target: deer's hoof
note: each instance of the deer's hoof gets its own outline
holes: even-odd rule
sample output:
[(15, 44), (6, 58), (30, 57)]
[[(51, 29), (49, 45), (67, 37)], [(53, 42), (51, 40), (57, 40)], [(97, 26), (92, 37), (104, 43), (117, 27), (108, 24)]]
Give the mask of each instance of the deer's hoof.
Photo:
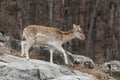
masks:
[(29, 58), (27, 58), (27, 61), (29, 61)]

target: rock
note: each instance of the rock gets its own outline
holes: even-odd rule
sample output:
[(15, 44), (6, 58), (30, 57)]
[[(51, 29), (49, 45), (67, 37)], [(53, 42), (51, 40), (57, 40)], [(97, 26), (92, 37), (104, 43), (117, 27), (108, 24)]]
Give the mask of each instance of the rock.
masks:
[(1, 42), (5, 42), (9, 41), (10, 37), (1, 33), (0, 34), (0, 40)]
[(90, 78), (78, 76), (62, 76), (60, 77), (55, 78), (57, 79), (52, 79), (55, 80), (93, 80), (93, 78)]
[(111, 62), (107, 62), (102, 65), (103, 70), (107, 73), (111, 74), (109, 75), (117, 79), (118, 80), (120, 80), (120, 61), (109, 61)]
[(109, 61), (111, 62), (106, 62), (104, 65), (109, 71), (114, 72), (120, 72), (120, 61)]
[(21, 41), (13, 38), (10, 38), (10, 42), (9, 43), (12, 49), (16, 50), (17, 51), (21, 51)]
[[(81, 67), (88, 68), (94, 68), (95, 64), (92, 59), (91, 59), (88, 57), (87, 57), (80, 55), (75, 55), (69, 52), (66, 53), (69, 55), (69, 59), (72, 59), (71, 61), (73, 64), (74, 65), (80, 65)], [(71, 58), (71, 57), (72, 57), (73, 58)]]
[[(22, 79), (27, 80), (37, 80), (35, 78), (28, 74), (27, 73), (27, 69), (26, 71), (20, 70), (10, 67), (5, 67), (5, 66), (1, 68), (0, 69), (0, 77), (4, 77), (3, 79), (8, 80), (24, 80)], [(1, 79), (2, 78), (0, 78), (0, 79)]]
[(11, 48), (15, 50), (20, 51), (21, 47), (20, 49), (20, 40), (18, 40), (12, 37), (5, 35), (4, 36), (1, 32), (0, 34), (0, 42), (2, 42), (6, 43), (7, 47)]
[(39, 60), (29, 59), (31, 60), (27, 61), (26, 58), (21, 58), (10, 55), (5, 54), (1, 56), (0, 57), (0, 79), (3, 80), (98, 80), (95, 77), (89, 74), (83, 73), (79, 71), (71, 70), (70, 68), (63, 66), (62, 66), (55, 64), (51, 64), (51, 63)]

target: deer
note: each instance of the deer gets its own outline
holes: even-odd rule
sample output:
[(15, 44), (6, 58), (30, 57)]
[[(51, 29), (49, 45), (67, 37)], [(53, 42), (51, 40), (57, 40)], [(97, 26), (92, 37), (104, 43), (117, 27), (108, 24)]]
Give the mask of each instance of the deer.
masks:
[(84, 40), (85, 38), (85, 36), (82, 29), (81, 30), (80, 25), (77, 25), (73, 24), (73, 29), (72, 29), (68, 31), (61, 31), (61, 30), (57, 28), (44, 26), (36, 25), (30, 25), (24, 28), (22, 37), (21, 46), (22, 50), (21, 48), (22, 53), (21, 55), (22, 57), (25, 53), (26, 55), (27, 60), (29, 60), (29, 52), (30, 48), (34, 45), (38, 45), (42, 47), (47, 47), (49, 48), (50, 56), (50, 63), (53, 63), (53, 54), (55, 50), (59, 51), (59, 52), (63, 53), (65, 64), (68, 64), (67, 54), (66, 53), (62, 46), (65, 43), (73, 39), (77, 38), (81, 40)]

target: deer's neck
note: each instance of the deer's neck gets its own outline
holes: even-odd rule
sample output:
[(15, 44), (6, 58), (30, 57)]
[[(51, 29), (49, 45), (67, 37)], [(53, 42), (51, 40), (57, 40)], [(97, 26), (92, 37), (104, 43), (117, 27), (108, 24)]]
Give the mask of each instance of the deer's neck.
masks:
[(75, 38), (76, 38), (74, 34), (74, 29), (71, 30), (66, 32), (63, 32), (63, 43), (67, 42)]

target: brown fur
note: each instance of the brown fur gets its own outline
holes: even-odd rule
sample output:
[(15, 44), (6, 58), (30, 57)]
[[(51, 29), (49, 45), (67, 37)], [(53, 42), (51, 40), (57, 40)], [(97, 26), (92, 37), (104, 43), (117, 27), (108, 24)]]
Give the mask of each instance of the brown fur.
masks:
[(67, 35), (74, 32), (73, 28), (72, 30), (65, 32), (61, 31), (63, 32), (60, 34), (64, 35)]
[(50, 33), (54, 31), (57, 32), (55, 31), (60, 31), (56, 28), (49, 27), (43, 26), (35, 25), (31, 25), (25, 28), (27, 31), (28, 32), (34, 34), (34, 35), (40, 32), (41, 33), (45, 34)]
[[(62, 39), (64, 37), (61, 35), (65, 35), (70, 33), (68, 32), (64, 32), (60, 30), (57, 28), (48, 27), (44, 26), (35, 25), (31, 25), (27, 27), (24, 29), (25, 32), (26, 30), (28, 34), (26, 35), (32, 36), (36, 35), (38, 33), (47, 34), (45, 35), (50, 35), (52, 32), (53, 34), (54, 35), (56, 36), (56, 39)], [(22, 38), (22, 40), (26, 40), (24, 35)], [(55, 33), (53, 33), (53, 32), (54, 32)]]

